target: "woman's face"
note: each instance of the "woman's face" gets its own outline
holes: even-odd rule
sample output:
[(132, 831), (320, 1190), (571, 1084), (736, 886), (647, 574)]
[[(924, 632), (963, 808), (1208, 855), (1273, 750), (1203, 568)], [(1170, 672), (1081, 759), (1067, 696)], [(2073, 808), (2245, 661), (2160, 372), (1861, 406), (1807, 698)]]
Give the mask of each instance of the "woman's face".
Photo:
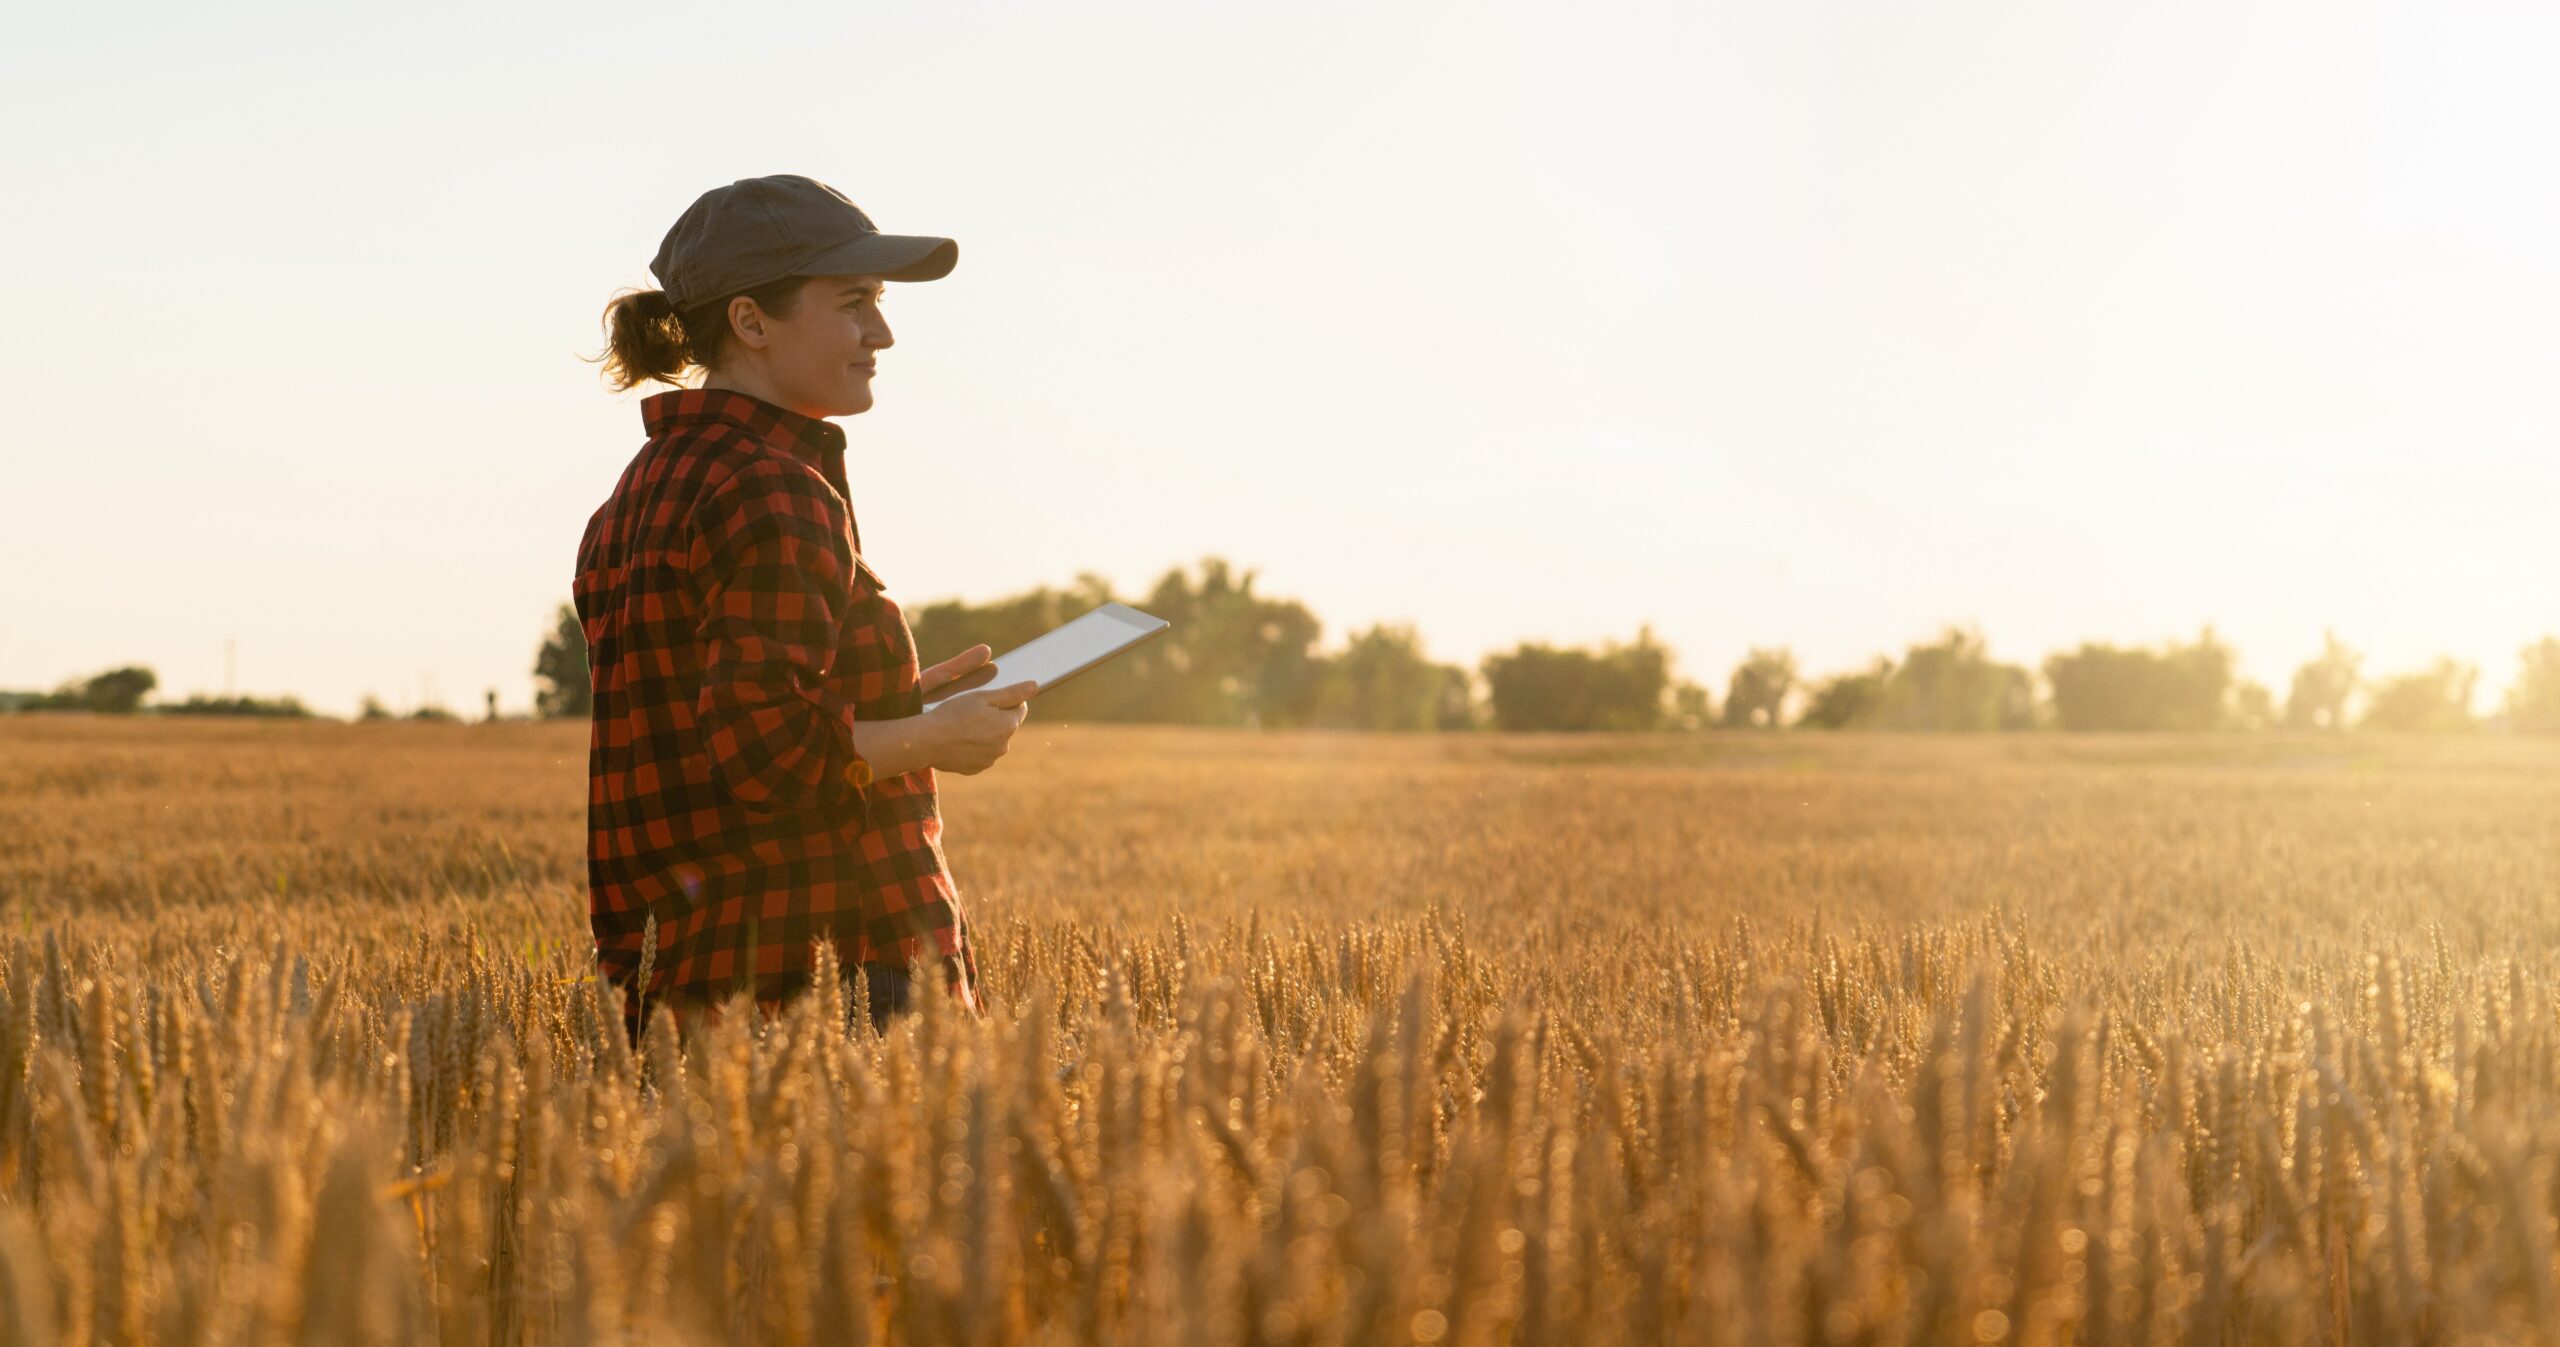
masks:
[(827, 417), (858, 414), (873, 407), (872, 381), (878, 352), (893, 345), (893, 336), (880, 309), (883, 281), (879, 276), (829, 276), (809, 278), (790, 317), (762, 316), (768, 341), (761, 353), (766, 375), (782, 404), (809, 415)]

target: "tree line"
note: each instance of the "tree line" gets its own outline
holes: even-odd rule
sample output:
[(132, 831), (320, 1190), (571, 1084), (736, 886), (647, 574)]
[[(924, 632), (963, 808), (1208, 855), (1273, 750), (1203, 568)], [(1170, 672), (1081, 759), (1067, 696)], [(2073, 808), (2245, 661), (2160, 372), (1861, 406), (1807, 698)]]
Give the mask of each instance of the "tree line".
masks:
[[(2560, 733), (2560, 638), (2546, 638), (2524, 651), (2523, 672), (2497, 713), (2476, 713), (2477, 668), (2448, 658), (2418, 670), (2368, 678), (2361, 655), (2330, 635), (2322, 652), (2296, 672), (2284, 698), (2237, 675), (2234, 651), (2207, 626), (2194, 641), (2139, 648), (2091, 642), (2030, 667), (1995, 660), (1981, 632), (1957, 625), (1861, 668), (1808, 678), (1786, 647), (1752, 649), (1717, 691), (1675, 675), (1676, 655), (1645, 626), (1630, 639), (1574, 648), (1527, 641), (1467, 667), (1432, 660), (1411, 625), (1381, 624), (1348, 634), (1340, 650), (1321, 651), (1322, 622), (1300, 601), (1256, 592), (1256, 574), (1213, 557), (1165, 572), (1146, 592), (1122, 597), (1089, 572), (1063, 588), (1041, 587), (986, 603), (944, 600), (907, 613), (923, 661), (929, 662), (983, 642), (1000, 653), (1115, 598), (1169, 620), (1172, 628), (1091, 676), (1041, 696), (1044, 720), (1415, 731), (1493, 728), (1538, 731), (1761, 729), (1946, 731), (2242, 731), (2280, 728), (2444, 732), (2491, 728)], [(563, 604), (537, 658), (538, 705), (545, 715), (585, 715), (587, 674), (575, 613)]]
[(129, 665), (106, 670), (88, 677), (71, 680), (48, 692), (0, 690), (0, 713), (60, 711), (77, 711), (104, 714), (130, 714), (146, 710), (157, 714), (243, 716), (308, 717), (313, 713), (294, 697), (269, 698), (192, 694), (183, 701), (145, 705), (158, 686), (158, 674), (147, 666)]
[[(911, 609), (907, 618), (926, 663), (983, 642), (1000, 653), (1115, 598), (1168, 619), (1170, 630), (1112, 662), (1105, 671), (1042, 695), (1043, 720), (1392, 731), (1530, 730), (2155, 731), (2349, 730), (2560, 733), (2560, 636), (2527, 647), (2518, 679), (2493, 712), (2478, 711), (2479, 670), (2448, 656), (2420, 669), (2368, 675), (2361, 654), (2329, 633), (2321, 652), (2295, 671), (2283, 695), (2237, 675), (2234, 651), (2207, 626), (2193, 641), (2138, 647), (2089, 642), (2030, 667), (1994, 659), (1980, 631), (1959, 625), (1857, 668), (1808, 677), (1786, 647), (1753, 648), (1717, 689), (1677, 676), (1675, 653), (1644, 626), (1631, 639), (1578, 648), (1527, 641), (1466, 667), (1432, 660), (1411, 625), (1383, 623), (1348, 634), (1339, 649), (1321, 650), (1322, 622), (1300, 601), (1256, 592), (1256, 574), (1210, 556), (1124, 599), (1096, 574), (983, 603), (947, 600)], [(128, 665), (42, 693), (0, 693), (0, 710), (309, 716), (297, 698), (191, 698), (175, 704), (147, 705), (157, 677), (147, 668)], [(561, 603), (539, 645), (533, 669), (539, 717), (581, 717), (590, 712), (587, 652), (573, 607)], [(421, 707), (406, 719), (457, 720), (441, 707)], [(371, 696), (360, 719), (393, 718)]]
[(1754, 650), (1730, 678), (1720, 725), (1829, 729), (2152, 731), (2368, 730), (2435, 733), (2496, 729), (2560, 734), (2560, 638), (2546, 637), (2523, 649), (2519, 676), (2495, 712), (2478, 711), (2479, 670), (2469, 663), (2443, 656), (2421, 669), (2368, 676), (2362, 654), (2327, 632), (2321, 652), (2297, 668), (2281, 701), (2266, 686), (2237, 676), (2235, 652), (2207, 626), (2194, 640), (2146, 647), (2093, 642), (2048, 656), (2036, 670), (1991, 659), (1979, 631), (1958, 627), (1910, 647), (1900, 661), (1880, 656), (1867, 669), (1802, 680), (1785, 649)]

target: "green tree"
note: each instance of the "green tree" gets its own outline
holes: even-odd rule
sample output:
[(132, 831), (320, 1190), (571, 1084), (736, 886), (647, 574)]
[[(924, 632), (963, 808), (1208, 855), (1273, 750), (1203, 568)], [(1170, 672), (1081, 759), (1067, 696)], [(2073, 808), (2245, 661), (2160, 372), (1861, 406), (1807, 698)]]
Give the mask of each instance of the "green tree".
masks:
[(2547, 637), (2522, 651), (2522, 666), (2517, 682), (2506, 694), (2506, 710), (2512, 728), (2521, 732), (2547, 734), (2560, 732), (2560, 637)]
[(1328, 727), (1373, 730), (1431, 730), (1439, 727), (1447, 684), (1443, 667), (1428, 660), (1413, 627), (1381, 624), (1351, 637), (1342, 653), (1321, 659), (1311, 723)]
[(592, 693), (588, 650), (578, 614), (571, 604), (562, 602), (556, 613), (552, 631), (544, 637), (533, 670), (537, 682), (536, 715), (547, 718), (578, 717), (592, 714)]
[(1461, 666), (1442, 665), (1438, 667), (1441, 687), (1435, 700), (1434, 728), (1441, 731), (1463, 731), (1483, 728), (1487, 714), (1477, 694), (1472, 673)]
[(1199, 562), (1196, 578), (1176, 569), (1164, 574), (1139, 606), (1173, 624), (1168, 632), (1125, 656), (1137, 663), (1100, 682), (1097, 692), (1118, 692), (1122, 713), (1114, 718), (1210, 725), (1280, 727), (1305, 723), (1313, 708), (1319, 669), (1314, 651), (1322, 625), (1301, 603), (1255, 594), (1256, 571), (1234, 572), (1223, 559), (1212, 557)]
[(1676, 683), (1672, 691), (1672, 705), (1668, 723), (1672, 728), (1684, 731), (1705, 730), (1715, 723), (1712, 695), (1706, 687), (1685, 679)]
[(2478, 678), (2476, 667), (2444, 656), (2425, 670), (2385, 678), (2375, 686), (2359, 727), (2391, 731), (2437, 733), (2466, 731), (2477, 727), (2472, 707)]
[(156, 674), (145, 666), (125, 666), (63, 684), (48, 694), (6, 694), (12, 709), (34, 711), (86, 711), (104, 714), (128, 714), (137, 711), (148, 694), (157, 687)]
[(64, 684), (51, 693), (22, 697), (18, 702), (20, 709), (39, 710), (86, 711), (103, 714), (130, 714), (140, 709), (142, 702), (157, 686), (157, 676), (149, 667), (124, 666)]
[(2193, 645), (2170, 644), (2157, 650), (2088, 643), (2074, 651), (2049, 657), (2044, 665), (2058, 727), (2076, 731), (2200, 731), (2224, 728), (2233, 720), (2234, 654), (2207, 626)]
[(1894, 672), (1893, 661), (1880, 655), (1868, 669), (1825, 677), (1811, 684), (1805, 707), (1795, 723), (1800, 728), (1840, 730), (1864, 727), (1872, 723), (1886, 687)]
[(2347, 726), (2347, 704), (2361, 684), (2362, 655), (2342, 643), (2333, 632), (2324, 632), (2324, 648), (2320, 655), (2302, 665), (2294, 674), (2285, 709), (2286, 724), (2298, 729), (2344, 730)]
[(1670, 682), (1670, 653), (1645, 626), (1632, 643), (1612, 643), (1597, 651), (1529, 643), (1487, 657), (1482, 664), (1495, 722), (1505, 730), (1650, 730), (1663, 725)]
[(1795, 657), (1786, 648), (1754, 648), (1730, 676), (1722, 720), (1725, 726), (1739, 728), (1778, 728), (1783, 724), (1784, 707), (1799, 678)]
[(1872, 708), (1870, 728), (1893, 730), (1980, 732), (2033, 729), (2036, 724), (2035, 683), (2026, 669), (1997, 662), (1989, 656), (1985, 638), (1974, 629), (1950, 626), (1933, 642), (1913, 645), (1885, 679)]

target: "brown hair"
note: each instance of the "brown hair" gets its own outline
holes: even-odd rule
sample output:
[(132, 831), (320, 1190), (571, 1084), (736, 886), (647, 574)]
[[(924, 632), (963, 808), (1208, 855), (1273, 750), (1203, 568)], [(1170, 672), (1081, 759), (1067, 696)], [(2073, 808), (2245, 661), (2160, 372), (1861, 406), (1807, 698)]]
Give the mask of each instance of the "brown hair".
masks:
[(766, 312), (786, 319), (795, 310), (808, 278), (794, 275), (679, 311), (661, 289), (621, 291), (608, 303), (602, 319), (608, 342), (606, 350), (590, 360), (601, 361), (612, 390), (622, 392), (650, 379), (681, 386), (680, 376), (690, 368), (712, 369), (719, 362), (732, 331), (727, 315), (731, 300), (743, 293)]

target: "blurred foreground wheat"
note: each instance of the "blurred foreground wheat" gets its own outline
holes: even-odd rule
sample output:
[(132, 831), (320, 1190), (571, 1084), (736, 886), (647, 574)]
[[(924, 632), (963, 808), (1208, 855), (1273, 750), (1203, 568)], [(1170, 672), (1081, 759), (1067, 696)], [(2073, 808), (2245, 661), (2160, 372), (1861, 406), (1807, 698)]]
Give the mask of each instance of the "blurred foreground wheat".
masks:
[(1605, 1343), (2377, 1342), (2541, 1339), (2560, 1315), (2560, 745), (2311, 741), (1257, 736), (1042, 728), (993, 774), (946, 784), (955, 866), (974, 907), (995, 1014), (975, 1023), (936, 1002), (885, 1036), (846, 1030), (840, 994), (682, 1043), (662, 1018), (635, 1052), (584, 976), (580, 726), (217, 726), (0, 721), (0, 1343)]

